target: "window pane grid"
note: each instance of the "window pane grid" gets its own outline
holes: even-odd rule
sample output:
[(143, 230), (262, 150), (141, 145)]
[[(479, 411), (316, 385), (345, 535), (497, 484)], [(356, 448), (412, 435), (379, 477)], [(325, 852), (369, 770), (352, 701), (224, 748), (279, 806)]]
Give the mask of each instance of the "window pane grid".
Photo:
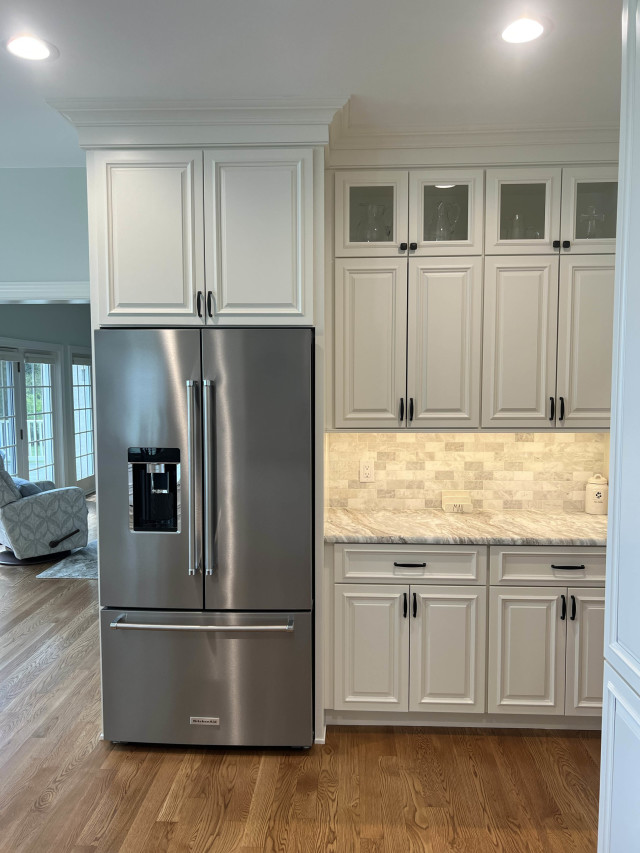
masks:
[(92, 409), (91, 364), (73, 363), (72, 368), (74, 416), (76, 470), (77, 482), (94, 475), (93, 436)]
[(16, 415), (15, 411), (14, 366), (13, 361), (0, 360), (0, 452), (3, 456), (5, 467), (8, 473), (15, 476), (17, 471)]
[(55, 481), (53, 434), (53, 395), (52, 390), (53, 376), (51, 364), (42, 362), (26, 362), (25, 368), (26, 406), (27, 436), (29, 479)]

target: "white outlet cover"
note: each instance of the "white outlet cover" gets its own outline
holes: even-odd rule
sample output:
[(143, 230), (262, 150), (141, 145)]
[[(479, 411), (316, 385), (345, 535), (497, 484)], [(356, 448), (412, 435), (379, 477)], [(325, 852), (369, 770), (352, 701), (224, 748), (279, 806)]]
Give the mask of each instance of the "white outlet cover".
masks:
[(373, 482), (375, 478), (374, 461), (370, 459), (362, 459), (360, 462), (360, 482)]

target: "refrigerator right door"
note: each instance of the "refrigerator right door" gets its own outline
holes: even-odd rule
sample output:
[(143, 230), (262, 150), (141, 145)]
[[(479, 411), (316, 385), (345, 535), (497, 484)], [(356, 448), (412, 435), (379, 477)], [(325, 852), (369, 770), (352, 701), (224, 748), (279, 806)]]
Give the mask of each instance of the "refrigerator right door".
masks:
[(215, 329), (202, 331), (205, 561), (205, 608), (209, 610), (306, 610), (312, 607), (313, 523), (313, 333), (311, 329)]

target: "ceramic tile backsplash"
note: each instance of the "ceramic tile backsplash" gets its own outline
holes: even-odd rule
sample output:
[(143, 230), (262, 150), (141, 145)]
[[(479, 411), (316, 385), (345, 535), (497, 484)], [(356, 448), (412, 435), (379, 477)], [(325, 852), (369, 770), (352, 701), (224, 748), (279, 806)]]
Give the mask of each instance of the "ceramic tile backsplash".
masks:
[[(397, 433), (327, 433), (326, 438), (326, 506), (356, 509), (410, 509), (441, 508), (441, 490), (460, 489), (469, 490), (475, 510), (545, 510), (549, 512), (584, 511), (585, 484), (593, 473), (606, 471), (609, 437), (607, 433), (475, 433), (471, 434)], [(375, 467), (375, 481), (368, 483), (359, 482), (360, 459), (373, 459)]]

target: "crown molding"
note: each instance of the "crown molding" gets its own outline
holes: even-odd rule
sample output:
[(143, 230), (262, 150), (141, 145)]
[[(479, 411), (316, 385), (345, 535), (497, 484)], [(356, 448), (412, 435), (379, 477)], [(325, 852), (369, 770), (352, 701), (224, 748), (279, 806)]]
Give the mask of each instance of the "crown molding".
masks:
[(327, 145), (329, 137), (328, 127), (335, 114), (344, 104), (344, 99), (324, 99), (306, 100), (295, 98), (252, 100), (203, 101), (181, 100), (108, 99), (79, 99), (51, 100), (47, 103), (77, 128), (81, 147), (85, 148), (148, 145), (162, 146), (167, 145), (248, 144), (300, 144)]
[(430, 162), (436, 165), (449, 162), (468, 165), (508, 162), (532, 162), (532, 157), (548, 163), (565, 159), (583, 162), (598, 160), (617, 161), (620, 128), (613, 125), (586, 125), (514, 127), (504, 126), (463, 127), (430, 129), (422, 128), (400, 128), (394, 129), (358, 126), (352, 123), (349, 101), (336, 114), (330, 128), (328, 166), (396, 164), (401, 165)]
[(74, 281), (70, 282), (52, 281), (50, 282), (0, 282), (0, 303), (28, 304), (49, 303), (90, 303), (90, 286), (88, 281)]

